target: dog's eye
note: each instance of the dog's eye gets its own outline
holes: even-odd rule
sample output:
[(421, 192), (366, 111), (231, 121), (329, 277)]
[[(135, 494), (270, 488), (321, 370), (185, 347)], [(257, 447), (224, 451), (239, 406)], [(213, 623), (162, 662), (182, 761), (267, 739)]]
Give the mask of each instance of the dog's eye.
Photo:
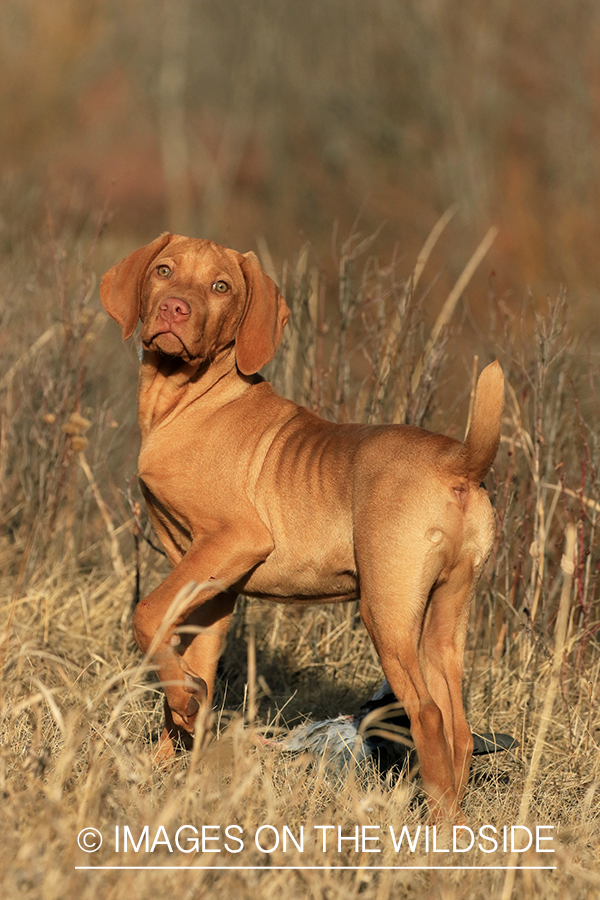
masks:
[(157, 272), (159, 276), (167, 278), (171, 276), (172, 272), (171, 268), (167, 265), (163, 264), (157, 267)]
[(218, 293), (226, 293), (229, 289), (229, 285), (224, 281), (216, 281), (212, 286), (213, 290)]

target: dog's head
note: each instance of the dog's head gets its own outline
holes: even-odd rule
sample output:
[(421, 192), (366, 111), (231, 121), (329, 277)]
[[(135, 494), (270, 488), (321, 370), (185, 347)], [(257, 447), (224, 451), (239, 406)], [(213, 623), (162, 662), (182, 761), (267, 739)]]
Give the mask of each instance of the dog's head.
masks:
[(253, 374), (273, 359), (289, 316), (289, 310), (276, 285), (262, 270), (254, 253), (242, 254), (209, 241), (194, 239), (167, 233), (128, 256), (108, 271), (102, 279), (100, 291), (103, 306), (122, 328), (124, 340), (131, 336), (139, 318), (142, 323), (141, 339), (144, 347), (170, 357), (178, 357), (187, 362), (210, 362), (224, 347), (235, 346), (237, 368), (245, 375)]

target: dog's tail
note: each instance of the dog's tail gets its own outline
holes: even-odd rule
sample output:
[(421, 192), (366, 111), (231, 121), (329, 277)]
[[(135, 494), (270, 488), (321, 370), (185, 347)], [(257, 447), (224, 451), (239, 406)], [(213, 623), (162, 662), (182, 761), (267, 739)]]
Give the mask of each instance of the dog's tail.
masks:
[(471, 423), (465, 442), (467, 478), (478, 483), (484, 478), (493, 463), (500, 441), (501, 421), (504, 402), (504, 375), (497, 360), (482, 371), (477, 383)]

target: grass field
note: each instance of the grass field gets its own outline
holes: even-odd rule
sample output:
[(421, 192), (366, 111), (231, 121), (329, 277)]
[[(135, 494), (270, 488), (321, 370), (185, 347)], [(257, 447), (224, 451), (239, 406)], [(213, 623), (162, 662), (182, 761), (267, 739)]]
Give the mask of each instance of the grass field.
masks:
[[(0, 879), (5, 900), (178, 897), (373, 898), (596, 898), (600, 889), (599, 627), (600, 409), (597, 359), (569, 332), (567, 295), (552, 299), (488, 297), (487, 323), (474, 344), (461, 338), (460, 316), (450, 317), (438, 334), (428, 319), (419, 279), (428, 248), (412, 274), (371, 256), (371, 243), (354, 236), (338, 249), (339, 283), (326, 284), (306, 248), (278, 276), (294, 317), (269, 374), (278, 390), (337, 421), (408, 422), (463, 438), (475, 370), (498, 356), (507, 378), (502, 445), (486, 483), (497, 513), (496, 543), (472, 608), (466, 658), (465, 703), (473, 730), (508, 732), (520, 741), (517, 751), (479, 759), (474, 765), (464, 810), (477, 839), (473, 850), (452, 852), (448, 833), (427, 836), (418, 773), (384, 784), (371, 770), (352, 770), (341, 778), (319, 760), (285, 754), (256, 742), (256, 734), (279, 734), (303, 720), (357, 710), (381, 679), (381, 670), (354, 605), (303, 609), (240, 601), (223, 658), (215, 708), (196, 736), (194, 750), (163, 770), (152, 765), (152, 748), (162, 720), (162, 693), (133, 643), (129, 625), (136, 591), (146, 594), (166, 573), (165, 561), (145, 539), (150, 532), (135, 479), (137, 356), (100, 308), (95, 271), (116, 261), (66, 235), (15, 246), (2, 257), (0, 412), (0, 588), (1, 838)], [(542, 827), (555, 853), (512, 853), (503, 847), (503, 826)], [(97, 853), (80, 851), (76, 836), (91, 826), (105, 837)], [(493, 825), (502, 836), (494, 853), (478, 849), (478, 829)], [(404, 825), (419, 838), (414, 849), (393, 847)]]

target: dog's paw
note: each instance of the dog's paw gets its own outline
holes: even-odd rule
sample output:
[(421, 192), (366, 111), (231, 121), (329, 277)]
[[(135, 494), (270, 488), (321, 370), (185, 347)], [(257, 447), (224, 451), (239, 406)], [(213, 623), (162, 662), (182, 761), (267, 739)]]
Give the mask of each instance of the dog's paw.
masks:
[(192, 695), (192, 699), (196, 700), (198, 706), (206, 701), (208, 696), (208, 688), (204, 679), (199, 676), (186, 672), (184, 678), (184, 685), (187, 692)]
[(193, 721), (201, 706), (207, 702), (208, 696), (208, 689), (205, 680), (199, 676), (186, 672), (184, 675), (184, 687), (186, 692), (190, 695), (187, 700), (185, 711), (181, 713), (181, 717), (185, 726), (193, 725)]
[(174, 727), (186, 730), (191, 735), (193, 732), (195, 719), (201, 707), (207, 704), (208, 696), (208, 689), (205, 680), (198, 676), (183, 672), (183, 681), (178, 683), (176, 687), (172, 687), (168, 690), (165, 684), (165, 691), (167, 695), (167, 702)]

